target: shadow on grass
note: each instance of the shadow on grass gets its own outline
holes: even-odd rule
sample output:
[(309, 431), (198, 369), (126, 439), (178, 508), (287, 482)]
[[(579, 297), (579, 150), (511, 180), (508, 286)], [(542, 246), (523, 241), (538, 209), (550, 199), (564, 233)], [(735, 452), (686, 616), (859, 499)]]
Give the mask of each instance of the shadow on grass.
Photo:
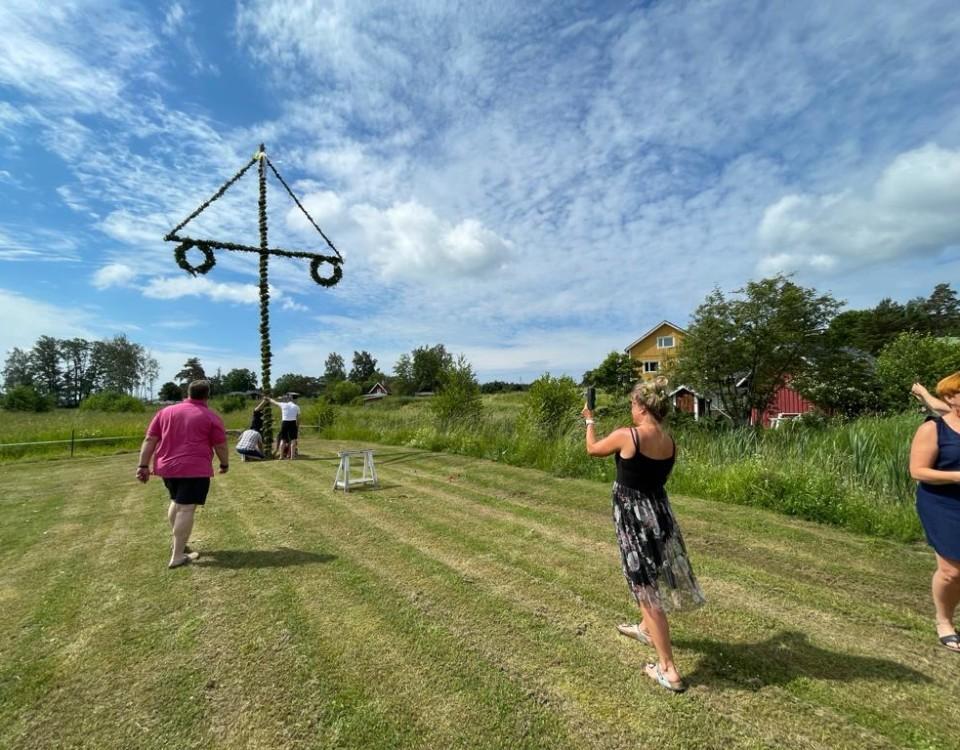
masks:
[(850, 655), (824, 649), (810, 643), (806, 634), (796, 631), (783, 631), (757, 643), (730, 643), (703, 638), (690, 638), (678, 639), (672, 644), (678, 649), (688, 649), (704, 654), (695, 670), (683, 678), (691, 685), (699, 684), (755, 691), (771, 685), (784, 686), (800, 678), (846, 682), (857, 680), (880, 680), (894, 682), (928, 683), (932, 681), (927, 675), (892, 661), (879, 658)]
[(218, 550), (204, 551), (202, 556), (196, 564), (202, 567), (219, 567), (233, 569), (283, 567), (324, 563), (336, 560), (336, 555), (310, 552), (284, 547), (271, 550)]

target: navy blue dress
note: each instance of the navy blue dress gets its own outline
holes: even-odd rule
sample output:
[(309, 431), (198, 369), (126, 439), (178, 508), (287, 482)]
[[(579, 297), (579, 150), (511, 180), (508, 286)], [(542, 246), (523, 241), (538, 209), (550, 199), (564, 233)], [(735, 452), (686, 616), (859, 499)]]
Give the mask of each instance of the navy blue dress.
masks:
[[(916, 507), (929, 544), (942, 557), (953, 560), (960, 560), (960, 484), (947, 484), (939, 485), (920, 482), (917, 489)], [(960, 434), (949, 426), (942, 418), (936, 418), (938, 453), (933, 469), (946, 471), (960, 471)]]

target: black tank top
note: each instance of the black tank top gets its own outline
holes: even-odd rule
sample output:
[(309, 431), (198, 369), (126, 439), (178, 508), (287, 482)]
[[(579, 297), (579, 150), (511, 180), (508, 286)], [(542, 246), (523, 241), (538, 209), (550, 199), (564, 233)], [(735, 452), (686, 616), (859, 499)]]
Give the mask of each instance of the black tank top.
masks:
[(670, 474), (675, 463), (676, 449), (675, 442), (672, 455), (665, 459), (654, 459), (644, 455), (640, 451), (638, 438), (635, 429), (631, 427), (630, 431), (635, 447), (635, 455), (627, 459), (622, 458), (618, 451), (615, 456), (617, 471), (617, 483), (633, 489), (648, 491), (655, 491), (662, 490), (666, 481)]

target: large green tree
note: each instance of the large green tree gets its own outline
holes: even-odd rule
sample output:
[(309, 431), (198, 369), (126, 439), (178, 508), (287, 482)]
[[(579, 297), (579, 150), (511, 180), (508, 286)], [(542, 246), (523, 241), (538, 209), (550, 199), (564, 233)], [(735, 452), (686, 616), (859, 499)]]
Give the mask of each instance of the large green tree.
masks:
[(246, 368), (233, 368), (224, 375), (222, 379), (222, 387), (224, 392), (242, 392), (255, 390), (257, 387), (257, 378), (256, 373)]
[(946, 375), (960, 370), (960, 344), (948, 338), (910, 332), (901, 334), (883, 350), (877, 358), (876, 369), (880, 397), (885, 408), (892, 410), (903, 410), (915, 405), (915, 401), (910, 395), (910, 386), (919, 381), (932, 391), (937, 382)]
[(317, 395), (323, 390), (323, 383), (317, 378), (312, 376), (293, 373), (287, 373), (277, 378), (273, 385), (272, 392), (276, 394), (295, 393), (305, 396), (310, 397)]
[(33, 369), (29, 352), (23, 350), (15, 346), (8, 354), (5, 363), (3, 372), (4, 376), (4, 390), (8, 391), (18, 386), (33, 386)]
[(582, 382), (586, 385), (591, 385), (612, 393), (625, 394), (639, 377), (638, 362), (625, 352), (611, 351), (597, 367), (584, 373)]
[(787, 380), (805, 367), (805, 356), (816, 349), (827, 325), (840, 305), (830, 294), (820, 295), (814, 289), (802, 287), (781, 274), (772, 278), (752, 281), (729, 297), (716, 288), (696, 310), (673, 368), (674, 376), (691, 387), (714, 396), (716, 405), (737, 424), (748, 424), (752, 410), (762, 411), (769, 405), (775, 393)]
[(362, 386), (370, 380), (377, 372), (376, 368), (377, 360), (368, 352), (364, 350), (359, 352), (355, 351), (353, 356), (352, 367), (349, 373), (348, 378), (350, 381)]
[(197, 357), (191, 357), (186, 360), (182, 369), (175, 375), (175, 379), (182, 384), (185, 384), (195, 380), (205, 379), (206, 375), (203, 367)]
[(325, 363), (325, 369), (323, 377), (326, 384), (329, 385), (346, 379), (346, 374), (344, 358), (339, 353), (333, 352), (327, 356)]

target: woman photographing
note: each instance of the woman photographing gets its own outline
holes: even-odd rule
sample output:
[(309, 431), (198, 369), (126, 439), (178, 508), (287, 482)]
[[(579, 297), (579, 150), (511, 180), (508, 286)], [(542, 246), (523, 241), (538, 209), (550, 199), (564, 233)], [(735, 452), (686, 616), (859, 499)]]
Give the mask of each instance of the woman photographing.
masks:
[(675, 462), (676, 445), (661, 424), (670, 407), (665, 381), (662, 377), (651, 383), (641, 382), (635, 386), (630, 395), (632, 426), (618, 429), (603, 439), (597, 440), (593, 413), (586, 406), (582, 413), (586, 422), (586, 448), (589, 455), (601, 457), (615, 455), (617, 474), (612, 493), (613, 517), (624, 575), (642, 614), (641, 623), (618, 625), (619, 633), (655, 647), (659, 662), (645, 665), (645, 673), (665, 689), (682, 693), (686, 688), (673, 660), (667, 612), (701, 606), (705, 600), (691, 569), (681, 533), (671, 508), (664, 486)]
[(942, 379), (936, 386), (936, 399), (919, 386), (914, 386), (912, 392), (933, 411), (942, 415), (924, 422), (916, 431), (910, 450), (910, 474), (917, 481), (916, 508), (928, 542), (935, 552), (937, 568), (933, 575), (931, 588), (935, 611), (937, 635), (941, 644), (951, 651), (960, 652), (960, 638), (955, 629), (953, 618), (960, 599), (960, 373), (955, 373)]

